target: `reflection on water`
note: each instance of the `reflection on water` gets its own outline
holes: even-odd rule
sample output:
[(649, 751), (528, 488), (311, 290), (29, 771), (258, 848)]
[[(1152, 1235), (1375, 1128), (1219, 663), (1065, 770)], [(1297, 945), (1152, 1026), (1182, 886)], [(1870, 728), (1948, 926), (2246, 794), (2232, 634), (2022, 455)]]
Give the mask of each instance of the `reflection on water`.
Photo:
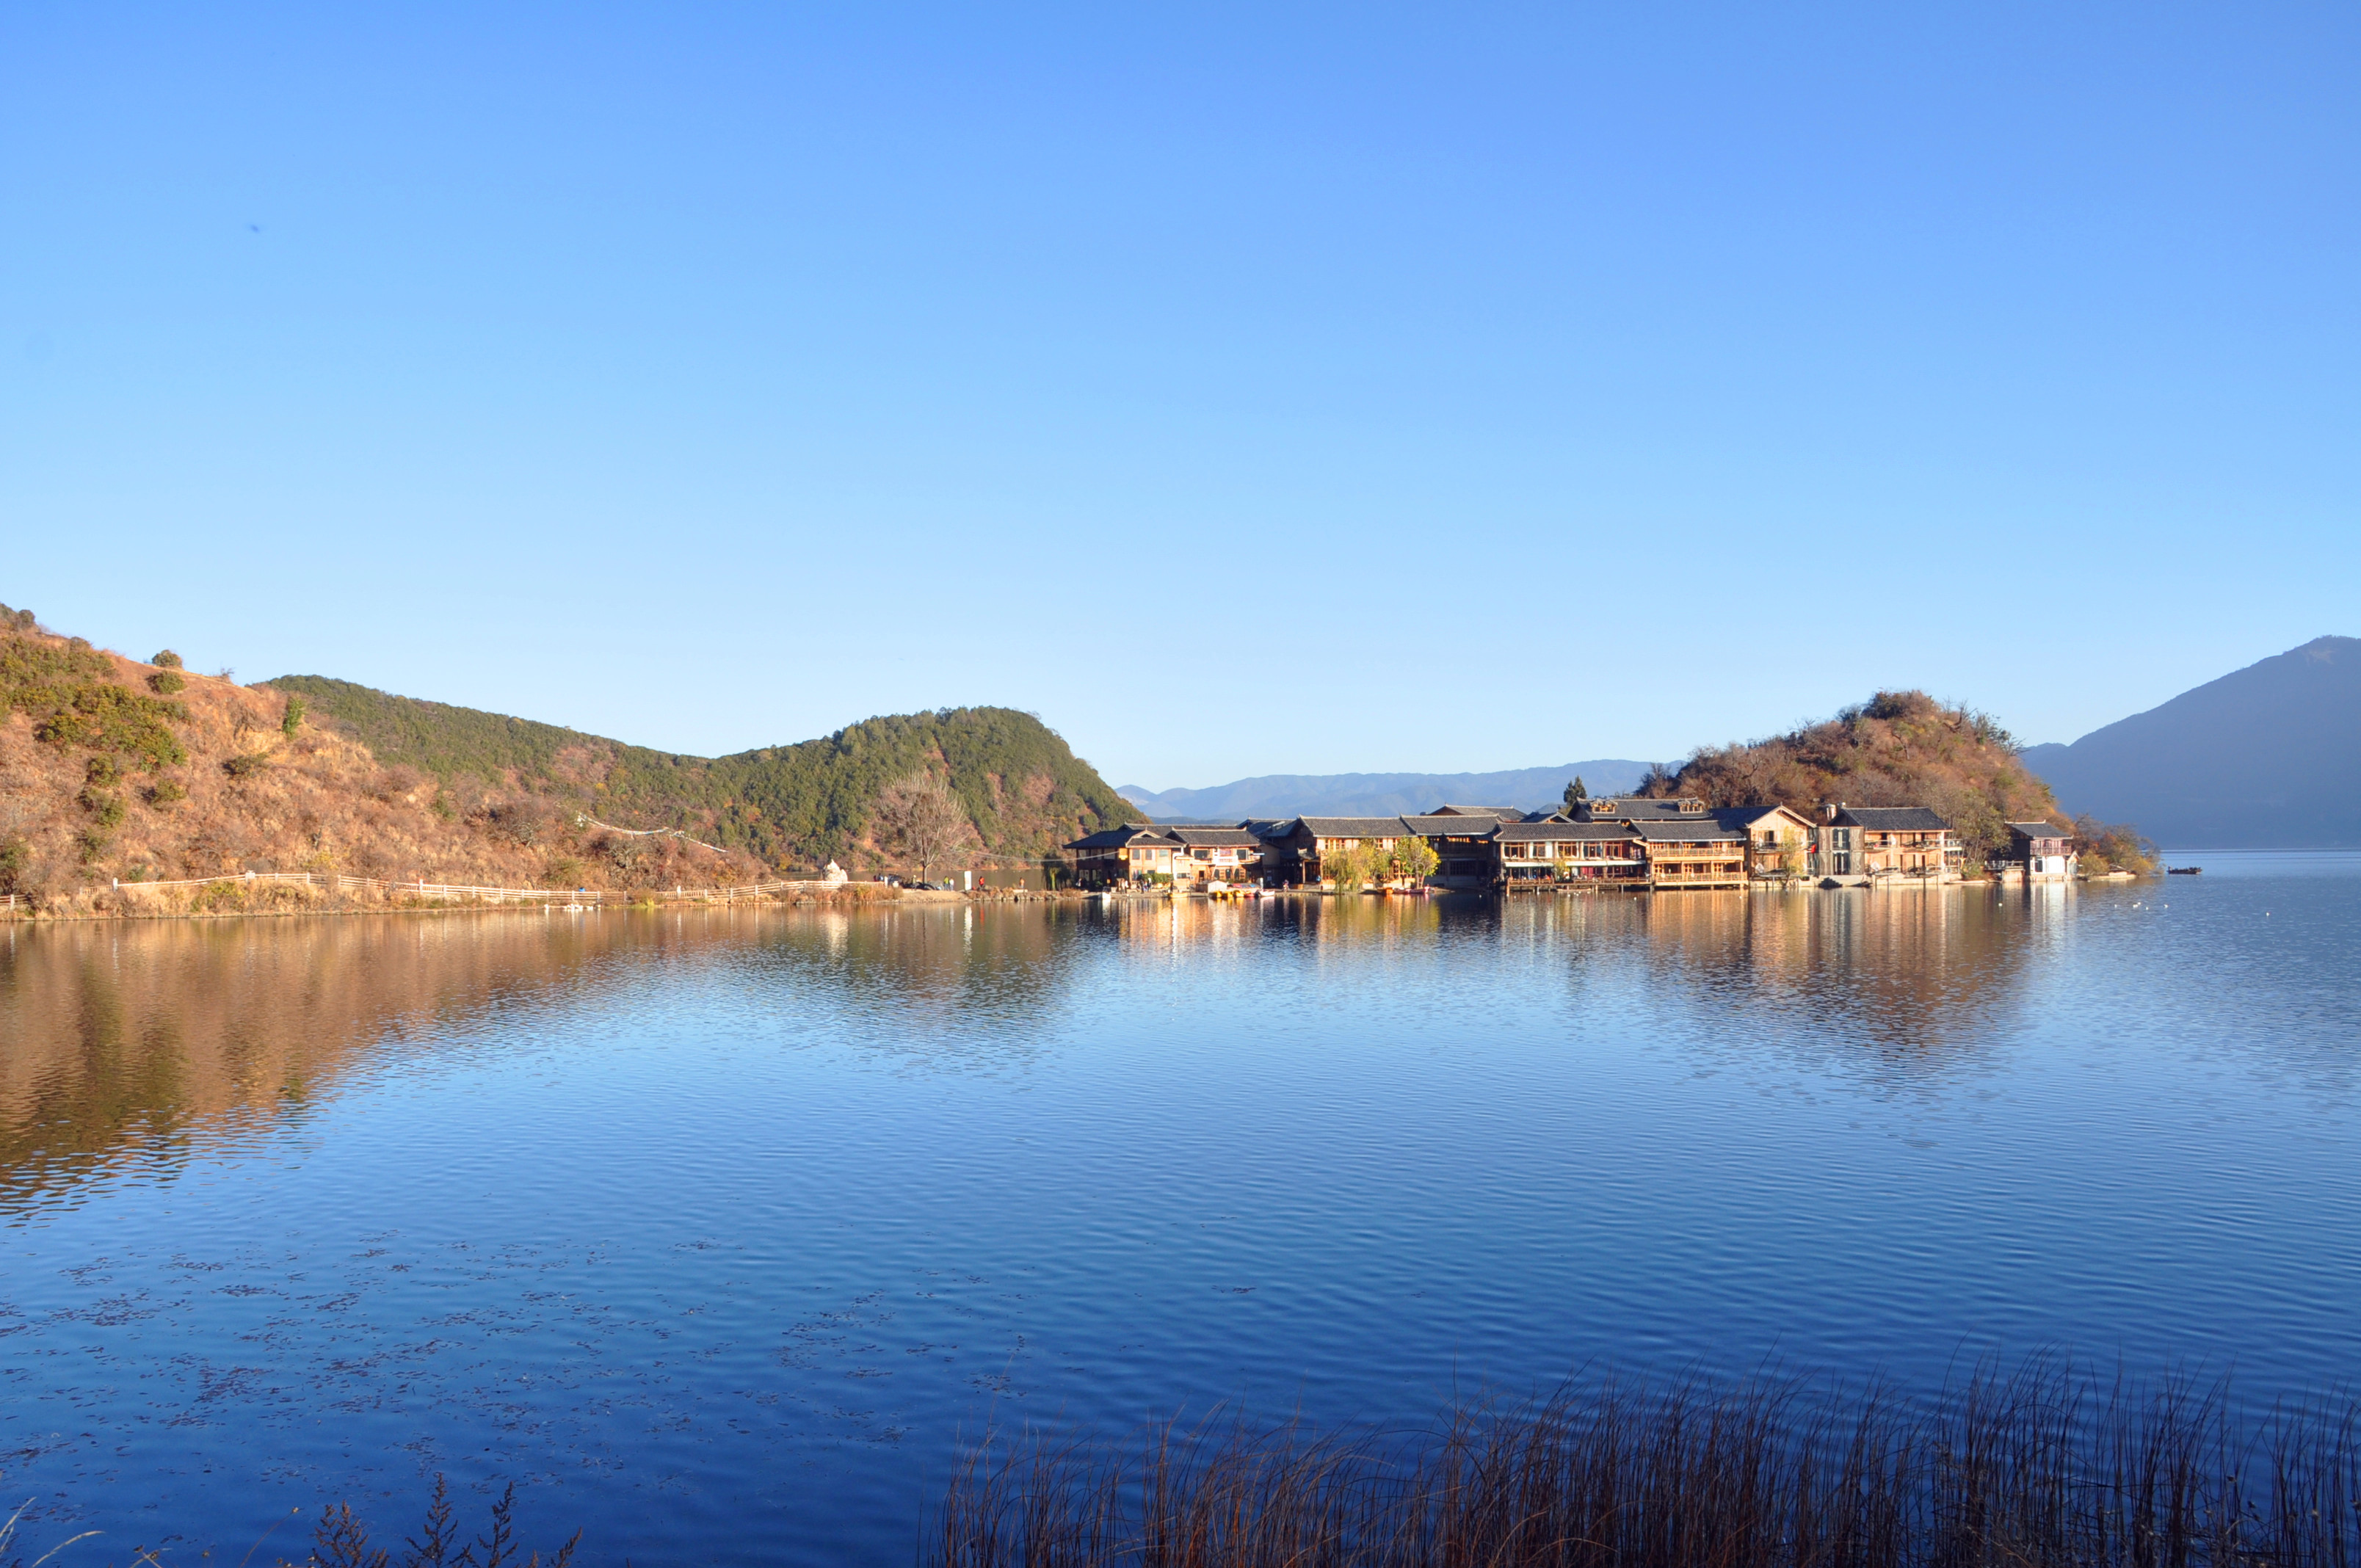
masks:
[(22, 1212), (102, 1173), (166, 1172), (208, 1138), (234, 1137), (271, 1118), (295, 1117), (342, 1077), (407, 1046), (431, 1049), (437, 1028), (552, 994), (639, 985), (664, 966), (724, 965), (751, 985), (829, 1000), (846, 1025), (930, 1071), (1010, 1064), (1036, 1054), (1078, 943), (1114, 941), (1126, 954), (1194, 962), (1275, 945), (1312, 956), (1398, 959), (1410, 950), (1465, 960), (1481, 945), (1553, 953), (1581, 997), (1642, 981), (1697, 1006), (1806, 1017), (1830, 1047), (1862, 1046), (1896, 1063), (1937, 1061), (1989, 1036), (2027, 954), (2065, 910), (2069, 889), (2044, 885), (2004, 898), (1921, 894), (1833, 898), (1704, 893), (1653, 899), (1287, 899), (1246, 905), (1199, 901), (730, 914), (682, 913), (86, 924), (5, 927), (0, 1020), (0, 1213)]
[(436, 1044), (439, 1031), (554, 995), (584, 999), (708, 969), (797, 1010), (825, 1005), (836, 1031), (927, 1072), (1006, 1069), (1038, 1057), (1087, 955), (1108, 944), (1128, 958), (1170, 960), (1176, 975), (1261, 951), (1315, 966), (1411, 965), (1392, 984), (1423, 988), (1438, 1006), (1465, 1005), (1466, 986), (1506, 959), (1533, 958), (1563, 970), (1569, 1008), (1624, 1012), (1642, 993), (1653, 1014), (1684, 1017), (1706, 1047), (1729, 1019), (1743, 1019), (1750, 1046), (1774, 1036), (1831, 1068), (1899, 1080), (1972, 1065), (2016, 1027), (2026, 964), (2055, 943), (2076, 908), (2077, 889), (2043, 886), (1831, 896), (1705, 892), (1662, 897), (1279, 899), (1244, 905), (1197, 900), (837, 910), (680, 912), (57, 925), (0, 927), (0, 1214), (25, 1212), (102, 1175), (167, 1174), (196, 1150), (295, 1118), (347, 1074)]
[(534, 1517), (588, 1526), (592, 1561), (902, 1562), (957, 1434), (990, 1419), (1128, 1423), (1225, 1398), (1321, 1419), (1422, 1413), (1450, 1387), (1532, 1387), (1584, 1363), (1830, 1365), (1928, 1382), (1962, 1352), (2070, 1343), (2140, 1364), (2229, 1364), (2265, 1393), (2336, 1378), (2361, 1364), (2361, 864), (2254, 864), (2183, 885), (1485, 900), (1389, 898), (363, 917), (5, 927), (0, 945), (0, 1480), (44, 1498), (45, 1519), (137, 1532), (170, 1519), (181, 1555), (247, 1547), (273, 1519), (327, 1496), (413, 1499), (436, 1471), (475, 1489), (520, 1477)]
[(533, 989), (563, 985), (627, 938), (619, 927), (554, 921), (338, 920), (62, 924), (0, 928), (0, 1213), (19, 1212), (103, 1173), (168, 1172), (201, 1140), (231, 1136), (271, 1117), (297, 1115), (373, 1045), (431, 1036), (437, 1023)]
[(873, 913), (614, 912), (583, 917), (516, 913), (295, 920), (155, 921), (0, 927), (0, 1216), (22, 1212), (101, 1177), (165, 1176), (192, 1156), (296, 1120), (348, 1073), (379, 1069), (407, 1050), (434, 1050), (444, 1033), (550, 998), (626, 992), (657, 976), (723, 967), (748, 982), (821, 996), (939, 1070), (961, 1065), (961, 1041), (993, 1041), (983, 1059), (1005, 1061), (1036, 1048), (1025, 1031), (1042, 1017), (1058, 980), (1052, 953), (1071, 912), (1035, 905), (1013, 917), (943, 907)]

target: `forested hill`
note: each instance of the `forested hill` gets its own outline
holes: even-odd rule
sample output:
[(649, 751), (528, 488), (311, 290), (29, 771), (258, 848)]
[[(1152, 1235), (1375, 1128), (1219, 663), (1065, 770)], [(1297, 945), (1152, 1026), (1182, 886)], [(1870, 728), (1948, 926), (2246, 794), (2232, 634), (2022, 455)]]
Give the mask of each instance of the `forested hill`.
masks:
[(773, 863), (862, 860), (874, 801), (889, 784), (920, 771), (942, 776), (965, 807), (985, 852), (1005, 859), (1037, 856), (1080, 834), (1143, 817), (1037, 717), (1003, 707), (976, 707), (873, 718), (823, 738), (710, 759), (668, 753), (522, 718), (397, 696), (328, 677), (291, 674), (268, 684), (305, 699), (313, 720), (329, 722), (368, 748), (382, 762), (414, 767), (441, 779), (464, 807), (476, 797), (524, 796), (580, 808), (620, 828), (683, 828)]
[(1699, 796), (1714, 806), (1777, 802), (1811, 816), (1822, 802), (1841, 801), (1853, 806), (1927, 805), (1951, 822), (1972, 853), (1991, 853), (2004, 846), (2006, 821), (2067, 821), (2048, 784), (2026, 769), (2011, 737), (1985, 715), (1939, 703), (1921, 691), (1883, 692), (1830, 719), (1768, 739), (1700, 750), (1677, 770), (1658, 770), (1642, 787), (1645, 795)]

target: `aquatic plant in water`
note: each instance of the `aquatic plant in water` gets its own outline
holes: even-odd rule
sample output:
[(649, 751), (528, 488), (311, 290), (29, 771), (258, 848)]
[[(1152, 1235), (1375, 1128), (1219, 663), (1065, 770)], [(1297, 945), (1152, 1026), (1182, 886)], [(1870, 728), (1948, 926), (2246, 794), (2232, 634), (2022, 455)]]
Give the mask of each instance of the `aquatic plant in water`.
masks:
[(941, 1568), (1090, 1568), (1117, 1563), (1180, 1568), (2351, 1568), (2361, 1562), (2361, 1453), (2354, 1406), (2276, 1409), (2257, 1424), (2243, 1420), (2222, 1389), (2170, 1381), (2147, 1389), (2040, 1362), (2005, 1377), (1985, 1368), (1933, 1401), (1911, 1402), (1883, 1389), (1816, 1393), (1787, 1379), (1640, 1386), (1596, 1378), (1534, 1403), (1459, 1406), (1430, 1431), (1314, 1433), (1301, 1426), (1153, 1426), (1135, 1447), (1034, 1432), (987, 1439), (959, 1465), (930, 1531), (928, 1560)]

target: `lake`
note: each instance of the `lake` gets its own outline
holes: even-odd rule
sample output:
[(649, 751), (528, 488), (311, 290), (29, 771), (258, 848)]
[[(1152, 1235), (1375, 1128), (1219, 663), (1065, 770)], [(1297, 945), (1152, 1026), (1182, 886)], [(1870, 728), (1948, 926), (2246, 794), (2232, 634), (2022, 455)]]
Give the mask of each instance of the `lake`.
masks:
[(398, 1540), (442, 1472), (479, 1524), (481, 1492), (514, 1478), (528, 1536), (545, 1543), (585, 1526), (587, 1562), (908, 1563), (962, 1436), (1027, 1423), (1108, 1431), (1226, 1402), (1272, 1419), (1417, 1420), (1455, 1394), (1542, 1389), (1578, 1368), (1824, 1371), (1930, 1389), (1965, 1360), (2062, 1350), (2137, 1371), (2229, 1371), (2250, 1402), (2351, 1380), (2361, 1361), (2361, 856), (2202, 855), (2205, 876), (2085, 886), (1510, 900), (1385, 900), (460, 915), (0, 927), (0, 1488), (35, 1501), (34, 1553), (77, 1527), (105, 1530), (58, 1562), (124, 1561), (133, 1542), (197, 1556), (300, 1554), (309, 1513), (344, 1498)]

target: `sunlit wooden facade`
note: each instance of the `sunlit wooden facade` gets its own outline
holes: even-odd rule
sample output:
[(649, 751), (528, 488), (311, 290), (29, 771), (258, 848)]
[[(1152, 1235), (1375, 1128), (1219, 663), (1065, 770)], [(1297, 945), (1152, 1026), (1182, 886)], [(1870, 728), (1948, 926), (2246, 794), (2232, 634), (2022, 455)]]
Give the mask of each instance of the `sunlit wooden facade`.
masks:
[(1825, 806), (1807, 859), (1807, 874), (1815, 879), (1839, 883), (1903, 881), (1936, 883), (1959, 879), (1963, 851), (1945, 819), (1927, 806), (1854, 807), (1837, 802)]
[[(1732, 888), (1812, 881), (1840, 885), (1957, 880), (1962, 853), (1949, 825), (1928, 807), (1827, 807), (1818, 822), (1779, 804), (1709, 808), (1701, 800), (1609, 798), (1577, 802), (1570, 814), (1520, 813), (1509, 808), (1453, 806), (1406, 817), (1306, 817), (1224, 827), (1137, 826), (1095, 834), (1070, 844), (1076, 882), (1088, 886), (1254, 880), (1271, 885), (1317, 886), (1330, 880), (1336, 857), (1369, 849), (1390, 854), (1407, 839), (1423, 839), (1437, 855), (1433, 886), (1467, 891), (1574, 887), (1662, 890)], [(2043, 838), (2026, 862), (2045, 868), (2062, 850), (2059, 842)]]

